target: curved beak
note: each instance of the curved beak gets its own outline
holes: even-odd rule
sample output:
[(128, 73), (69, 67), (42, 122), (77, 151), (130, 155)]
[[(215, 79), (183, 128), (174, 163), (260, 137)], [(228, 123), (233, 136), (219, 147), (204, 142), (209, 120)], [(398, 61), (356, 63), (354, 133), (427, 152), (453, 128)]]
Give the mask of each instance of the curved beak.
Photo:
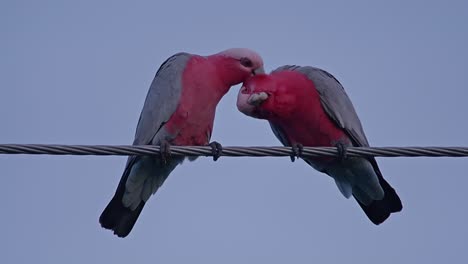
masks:
[(254, 93), (252, 94), (247, 93), (243, 93), (244, 87), (242, 87), (239, 91), (237, 101), (237, 106), (238, 110), (248, 116), (250, 116), (256, 118), (261, 118), (258, 114), (257, 110), (258, 111), (257, 107), (258, 107), (264, 102), (268, 99), (269, 95), (265, 92)]
[(254, 70), (252, 70), (252, 75), (265, 74), (265, 71), (263, 67), (264, 66), (260, 67)]
[(247, 103), (253, 106), (257, 106), (264, 102), (267, 98), (268, 100), (268, 94), (265, 92), (261, 92), (259, 93), (255, 93), (251, 94), (249, 98), (247, 99)]

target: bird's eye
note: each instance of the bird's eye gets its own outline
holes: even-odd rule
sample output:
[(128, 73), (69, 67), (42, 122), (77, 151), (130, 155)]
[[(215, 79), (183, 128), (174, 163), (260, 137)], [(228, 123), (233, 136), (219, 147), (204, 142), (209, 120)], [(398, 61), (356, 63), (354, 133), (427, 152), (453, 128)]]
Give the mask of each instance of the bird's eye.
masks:
[(251, 60), (248, 58), (244, 57), (240, 59), (241, 66), (242, 64), (245, 67), (249, 68), (253, 66), (253, 64)]

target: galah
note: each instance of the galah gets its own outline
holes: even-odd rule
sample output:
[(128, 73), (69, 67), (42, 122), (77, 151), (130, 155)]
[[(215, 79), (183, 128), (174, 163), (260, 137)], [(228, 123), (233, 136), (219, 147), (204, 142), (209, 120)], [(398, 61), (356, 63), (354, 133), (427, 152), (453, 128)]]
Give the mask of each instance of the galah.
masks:
[(337, 79), (329, 73), (321, 69), (307, 66), (303, 67), (291, 65), (286, 65), (275, 70), (269, 75), (263, 74), (252, 77), (245, 82), (239, 92), (237, 102), (238, 109), (243, 113), (251, 117), (268, 120), (275, 136), (286, 146), (291, 146), (296, 155), (300, 156), (302, 146), (319, 147), (338, 147), (340, 157), (303, 158), (305, 162), (315, 169), (332, 177), (342, 194), (347, 198), (353, 195), (370, 220), (377, 225), (385, 221), (392, 213), (402, 211), (402, 204), (399, 197), (395, 191), (383, 177), (375, 158), (346, 157), (346, 148), (350, 146), (369, 146), (360, 121), (352, 104), (343, 87)]
[[(230, 87), (241, 83), (254, 74), (263, 73), (263, 60), (257, 53), (251, 50), (242, 48), (233, 48), (208, 56), (203, 56), (186, 53), (179, 53), (170, 57), (161, 65), (156, 74), (149, 89), (137, 126), (133, 145), (161, 145), (161, 156), (129, 156), (124, 171), (113, 198), (104, 210), (99, 219), (101, 226), (112, 231), (119, 237), (125, 237), (129, 234), (136, 222), (146, 202), (158, 189), (177, 165), (183, 162), (183, 157), (169, 157), (170, 145), (207, 145), (211, 137), (216, 107), (220, 100), (228, 91)], [(217, 141), (209, 144), (212, 147), (215, 159), (220, 155), (221, 147)]]

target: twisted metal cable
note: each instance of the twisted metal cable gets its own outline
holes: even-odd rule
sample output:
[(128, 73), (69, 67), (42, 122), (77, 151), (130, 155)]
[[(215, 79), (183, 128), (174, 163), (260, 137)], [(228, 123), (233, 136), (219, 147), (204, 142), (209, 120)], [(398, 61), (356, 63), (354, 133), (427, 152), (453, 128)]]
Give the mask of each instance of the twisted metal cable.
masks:
[[(114, 155), (122, 156), (145, 155), (159, 155), (159, 146), (147, 145), (140, 145), (136, 146), (130, 145), (60, 145), (38, 144), (0, 144), (0, 154), (35, 154), (58, 155), (99, 155), (103, 156)], [(468, 157), (468, 147), (349, 147), (347, 150), (347, 157), (453, 157)], [(263, 147), (255, 146), (253, 147), (224, 147), (221, 156), (234, 157), (275, 157), (290, 156), (293, 152), (291, 147)], [(193, 156), (213, 156), (211, 147), (207, 146), (171, 146), (170, 151), (172, 155)], [(338, 151), (336, 147), (304, 147), (302, 157), (338, 156)]]

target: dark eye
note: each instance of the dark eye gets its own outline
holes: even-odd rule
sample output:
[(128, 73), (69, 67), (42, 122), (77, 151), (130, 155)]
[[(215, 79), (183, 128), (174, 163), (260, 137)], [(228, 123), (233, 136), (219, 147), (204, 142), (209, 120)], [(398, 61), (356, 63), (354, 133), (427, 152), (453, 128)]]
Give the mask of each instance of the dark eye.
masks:
[(249, 68), (253, 66), (253, 64), (251, 60), (248, 58), (244, 57), (240, 59), (241, 66), (242, 64), (245, 67)]

